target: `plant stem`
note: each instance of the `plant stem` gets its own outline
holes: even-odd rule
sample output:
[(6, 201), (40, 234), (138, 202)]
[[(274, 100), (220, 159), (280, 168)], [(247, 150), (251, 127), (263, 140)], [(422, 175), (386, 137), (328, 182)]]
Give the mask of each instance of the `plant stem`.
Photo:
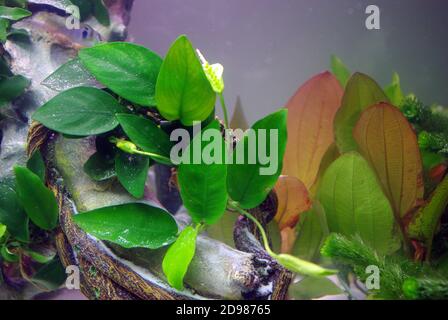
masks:
[(222, 107), (224, 118), (226, 130), (227, 129), (229, 128), (229, 124), (227, 108), (226, 106), (224, 97), (222, 92), (218, 94), (220, 99), (220, 102)]
[(138, 150), (134, 151), (134, 154), (137, 154), (150, 157), (154, 159), (158, 159), (162, 161), (167, 163), (171, 163), (171, 160), (169, 158), (156, 154), (148, 152), (140, 151), (141, 150)]

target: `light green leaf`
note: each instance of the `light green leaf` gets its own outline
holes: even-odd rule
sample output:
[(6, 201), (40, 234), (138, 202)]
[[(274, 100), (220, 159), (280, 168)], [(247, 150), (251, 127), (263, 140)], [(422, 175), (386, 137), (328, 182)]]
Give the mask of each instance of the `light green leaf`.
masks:
[[(192, 217), (194, 222), (199, 223), (205, 222), (208, 224), (212, 224), (219, 220), (225, 211), (227, 203), (226, 181), (227, 173), (227, 166), (224, 161), (224, 153), (226, 149), (224, 142), (221, 135), (219, 122), (215, 120), (203, 130), (201, 134), (194, 137), (192, 141), (184, 153), (191, 156), (183, 158), (190, 163), (180, 163), (178, 170), (178, 179), (180, 188), (180, 192), (184, 205)], [(218, 143), (219, 149), (211, 151), (216, 154), (220, 152), (221, 156), (216, 157), (219, 163), (206, 163), (212, 159), (202, 159), (197, 164), (193, 162), (193, 158), (198, 156), (194, 154), (196, 142), (200, 146), (201, 156), (205, 154), (205, 149)], [(210, 131), (216, 134), (210, 136), (210, 142), (201, 142), (201, 135)]]
[(180, 120), (185, 126), (191, 126), (194, 121), (203, 121), (212, 113), (215, 103), (216, 95), (211, 86), (196, 55), (192, 45), (186, 36), (182, 35), (173, 44), (168, 52), (160, 70), (160, 74), (157, 81), (156, 92), (157, 108), (164, 118), (171, 121), (176, 120)]
[(45, 264), (50, 262), (51, 261), (52, 261), (55, 256), (55, 254), (47, 255), (34, 251), (30, 250), (25, 250), (26, 255), (27, 255), (33, 260), (41, 264)]
[(132, 155), (124, 152), (118, 151), (115, 161), (115, 171), (119, 180), (122, 185), (133, 197), (137, 198), (141, 198), (144, 194), (146, 181), (147, 179), (150, 160), (147, 156)]
[(0, 239), (3, 237), (6, 232), (7, 228), (6, 226), (0, 223)]
[(167, 278), (169, 284), (178, 290), (183, 290), (183, 280), (190, 264), (194, 256), (196, 247), (196, 241), (199, 230), (188, 225), (180, 234), (176, 242), (171, 245), (164, 257), (162, 264), (163, 271)]
[(349, 70), (342, 61), (341, 59), (334, 55), (332, 55), (331, 58), (331, 70), (332, 72), (336, 77), (340, 83), (342, 87), (345, 87), (350, 77), (351, 73)]
[(45, 187), (42, 181), (38, 176), (28, 169), (23, 167), (15, 167), (14, 170), (16, 178), (17, 190), (18, 197), (25, 211), (33, 223), (44, 230), (51, 230), (57, 227), (59, 211), (56, 199), (52, 191)]
[(373, 170), (362, 156), (355, 152), (351, 152), (343, 155), (330, 165), (323, 178), (319, 191), (318, 198), (325, 211), (330, 232), (340, 233), (346, 236), (359, 235), (362, 239), (379, 253), (390, 253), (397, 249), (396, 229), (392, 207), (381, 188)]
[(48, 128), (56, 131), (62, 133), (75, 136), (84, 136), (101, 134), (112, 130), (119, 124), (115, 116), (118, 113), (126, 113), (126, 108), (119, 104), (117, 100), (107, 93), (99, 89), (86, 87), (78, 87), (62, 92), (37, 110), (33, 115), (33, 119), (41, 123)]
[[(243, 209), (248, 209), (253, 208), (262, 203), (277, 181), (282, 169), (284, 152), (286, 147), (287, 137), (287, 131), (286, 127), (287, 117), (287, 109), (282, 109), (256, 122), (252, 127), (257, 136), (264, 132), (266, 138), (263, 144), (259, 143), (258, 137), (255, 150), (249, 150), (249, 140), (254, 144), (253, 137), (249, 139), (251, 133), (247, 132), (241, 140), (237, 143), (236, 150), (232, 155), (233, 159), (233, 164), (228, 165), (227, 186), (227, 190), (232, 200), (237, 201)], [(271, 163), (262, 165), (259, 158), (260, 149), (265, 150), (272, 149), (266, 153), (270, 156)], [(238, 153), (242, 159), (241, 153), (244, 148), (244, 160), (242, 164), (237, 163)], [(250, 163), (251, 158), (256, 158), (254, 164)], [(276, 130), (271, 132), (271, 129)]]
[[(171, 143), (170, 138), (167, 133), (150, 120), (135, 115), (127, 114), (118, 114), (117, 118), (121, 126), (131, 141), (144, 151), (159, 155), (169, 159), (171, 150), (173, 144)], [(164, 163), (159, 157), (154, 157), (154, 160), (168, 165), (171, 163)]]
[(393, 75), (391, 84), (385, 88), (385, 93), (389, 99), (391, 103), (395, 106), (400, 107), (404, 99), (404, 95), (401, 89), (400, 79), (399, 75), (395, 72)]
[(9, 233), (15, 238), (23, 242), (29, 242), (29, 232), (28, 227), (29, 223), (29, 219), (24, 210), (18, 198), (16, 191), (16, 184), (14, 179), (2, 179), (0, 182), (0, 223), (6, 225)]
[(0, 6), (0, 18), (2, 18), (12, 20), (19, 20), (29, 16), (32, 14), (30, 11), (20, 8), (16, 7), (12, 8), (10, 7)]
[(119, 42), (102, 44), (89, 48), (82, 49), (79, 53), (79, 57), (84, 65), (95, 77), (98, 81), (120, 96), (134, 103), (144, 106), (155, 106), (155, 88), (157, 79), (162, 62), (162, 59), (155, 53), (143, 47), (131, 43)]
[(93, 87), (102, 88), (103, 86), (97, 82), (95, 78), (84, 66), (78, 57), (67, 62), (61, 66), (53, 73), (44, 80), (41, 84), (53, 90), (60, 92), (77, 87), (83, 86), (88, 87)]
[(388, 102), (388, 99), (378, 84), (372, 79), (366, 75), (359, 73), (355, 73), (350, 79), (346, 86), (345, 92), (342, 101), (341, 108), (337, 111), (334, 122), (336, 142), (341, 153), (357, 150), (357, 144), (353, 137), (353, 130), (361, 114), (367, 107), (380, 102)]
[(171, 215), (167, 212), (159, 208), (142, 203), (130, 203), (126, 204), (100, 208), (87, 212), (75, 215), (74, 218), (75, 223), (85, 231), (99, 239), (113, 242), (125, 248), (133, 248), (137, 247), (155, 249), (165, 246), (173, 242), (176, 238), (178, 230), (177, 224)]
[(84, 171), (89, 177), (95, 181), (104, 181), (116, 176), (115, 166), (115, 162), (113, 158), (107, 155), (105, 155), (99, 152), (95, 152), (86, 162), (83, 167)]
[(41, 152), (37, 149), (28, 160), (27, 163), (27, 168), (31, 170), (34, 173), (43, 181), (41, 182), (45, 182), (46, 170), (44, 161)]

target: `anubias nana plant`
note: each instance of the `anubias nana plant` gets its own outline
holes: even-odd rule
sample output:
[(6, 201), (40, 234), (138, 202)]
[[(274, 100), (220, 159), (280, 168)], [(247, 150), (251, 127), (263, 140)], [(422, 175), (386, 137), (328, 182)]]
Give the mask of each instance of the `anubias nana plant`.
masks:
[[(170, 285), (178, 289), (183, 289), (183, 279), (194, 255), (197, 236), (206, 226), (214, 224), (229, 210), (241, 214), (254, 222), (260, 230), (266, 251), (282, 265), (294, 272), (312, 276), (325, 276), (335, 272), (285, 253), (277, 254), (271, 249), (264, 228), (247, 210), (259, 206), (274, 186), (280, 174), (287, 140), (287, 109), (281, 109), (256, 122), (237, 142), (231, 134), (220, 135), (221, 130), (229, 128), (224, 96), (223, 67), (219, 64), (210, 65), (201, 54), (196, 52), (186, 36), (180, 36), (172, 45), (164, 59), (144, 47), (125, 42), (100, 44), (80, 51), (78, 57), (62, 66), (43, 83), (51, 83), (53, 89), (58, 89), (56, 78), (62, 81), (66, 89), (67, 82), (74, 84), (71, 88), (60, 93), (36, 111), (32, 118), (48, 128), (72, 138), (96, 135), (97, 151), (84, 165), (85, 172), (94, 180), (99, 181), (116, 177), (123, 187), (137, 200), (143, 197), (149, 167), (155, 163), (176, 167), (178, 185), (183, 202), (193, 222), (179, 232), (176, 222), (167, 211), (138, 201), (76, 214), (73, 219), (82, 229), (99, 239), (113, 242), (127, 248), (139, 247), (153, 249), (169, 246), (162, 264), (163, 270)], [(180, 157), (184, 160), (198, 152), (203, 156), (197, 161), (172, 162), (173, 143), (169, 134), (179, 129), (191, 133), (191, 142), (182, 148)], [(269, 175), (262, 173), (267, 164), (258, 157), (249, 162), (250, 152), (246, 152), (243, 161), (237, 161), (235, 152), (229, 154), (228, 150), (248, 150), (251, 141), (255, 143), (251, 152), (258, 156), (267, 150), (274, 150), (278, 165)], [(217, 94), (224, 112), (224, 125), (214, 118)], [(276, 140), (268, 134), (266, 139), (252, 139), (252, 135), (259, 137), (270, 130), (276, 133)], [(203, 139), (208, 129), (219, 133)], [(205, 129), (194, 135), (198, 123)], [(74, 63), (81, 68), (70, 68)], [(278, 144), (270, 149), (272, 143)], [(211, 162), (207, 159), (218, 159)]]

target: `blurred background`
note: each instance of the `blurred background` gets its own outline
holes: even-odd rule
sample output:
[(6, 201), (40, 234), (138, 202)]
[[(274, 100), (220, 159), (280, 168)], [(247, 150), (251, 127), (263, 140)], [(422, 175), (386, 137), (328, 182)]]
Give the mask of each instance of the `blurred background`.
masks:
[[(400, 73), (404, 93), (413, 92), (428, 104), (437, 103), (448, 106), (448, 48), (446, 32), (448, 25), (448, 0), (375, 0), (365, 1), (343, 0), (141, 0), (135, 0), (130, 29), (130, 34), (135, 42), (142, 44), (163, 55), (178, 35), (187, 34), (195, 46), (199, 48), (211, 63), (220, 62), (225, 66), (226, 101), (232, 114), (237, 95), (240, 96), (247, 118), (251, 122), (283, 106), (301, 84), (315, 74), (328, 69), (331, 53), (339, 56), (352, 71), (360, 71), (370, 75), (383, 85), (389, 84), (393, 71)], [(366, 8), (371, 3), (380, 7), (381, 30), (367, 30), (365, 26)]]

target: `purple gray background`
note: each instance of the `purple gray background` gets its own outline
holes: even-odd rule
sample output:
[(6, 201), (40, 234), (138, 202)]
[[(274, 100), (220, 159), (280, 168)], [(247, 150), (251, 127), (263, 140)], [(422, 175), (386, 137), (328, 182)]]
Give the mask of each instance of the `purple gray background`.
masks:
[[(236, 96), (240, 95), (248, 120), (252, 122), (258, 118), (284, 105), (300, 84), (315, 74), (328, 68), (331, 54), (336, 54), (353, 70), (364, 72), (372, 76), (383, 85), (389, 83), (393, 70), (400, 74), (405, 92), (414, 92), (428, 104), (435, 102), (448, 106), (448, 47), (447, 43), (448, 17), (448, 0), (373, 0), (369, 1), (335, 0), (135, 0), (130, 30), (135, 42), (142, 44), (161, 54), (165, 54), (171, 42), (180, 34), (187, 34), (196, 47), (200, 48), (210, 62), (220, 62), (225, 66), (226, 100), (232, 114)], [(370, 4), (377, 4), (381, 10), (381, 31), (368, 31), (365, 27), (365, 8)]]

